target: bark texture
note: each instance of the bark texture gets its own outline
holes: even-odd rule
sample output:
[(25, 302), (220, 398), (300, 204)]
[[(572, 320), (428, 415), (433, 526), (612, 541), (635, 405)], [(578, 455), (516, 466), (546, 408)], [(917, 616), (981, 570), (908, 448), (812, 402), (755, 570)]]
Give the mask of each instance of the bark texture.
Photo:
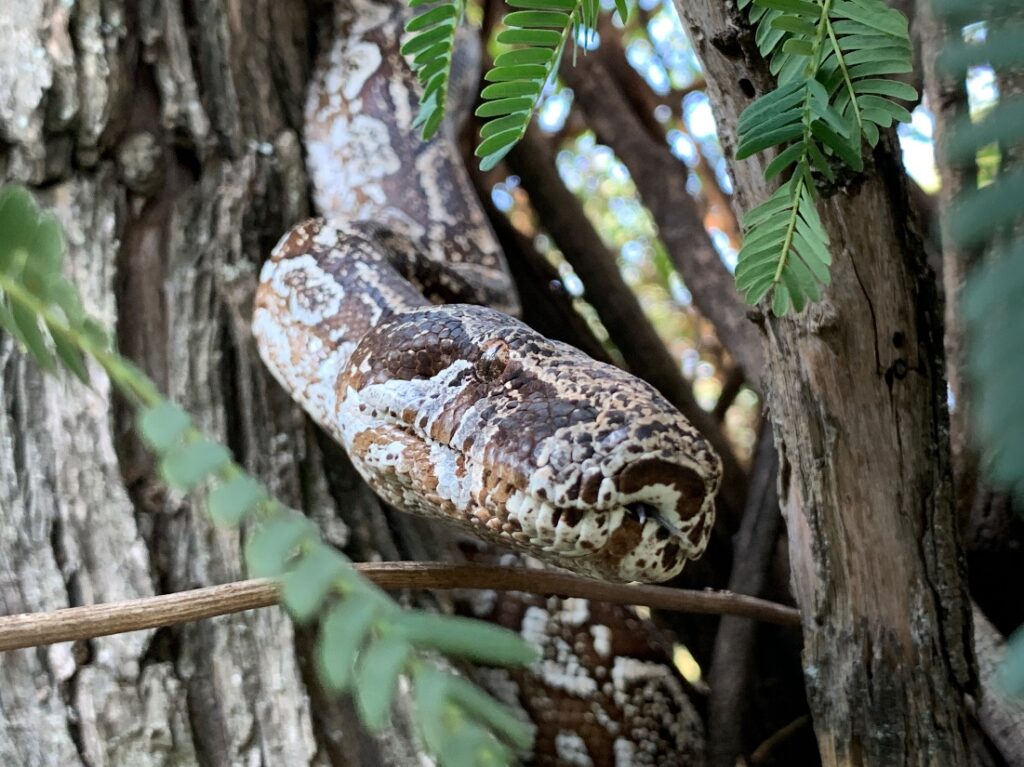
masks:
[[(832, 241), (833, 285), (822, 302), (793, 318), (763, 318), (769, 400), (781, 462), (780, 489), (787, 524), (794, 588), (804, 621), (804, 673), (822, 758), (826, 765), (958, 765), (968, 763), (966, 696), (973, 686), (970, 626), (949, 470), (948, 423), (942, 347), (942, 309), (913, 224), (894, 136), (887, 136), (868, 162), (869, 170), (840, 189), (827, 191), (819, 208)], [(676, 4), (704, 68), (726, 155), (734, 154), (736, 120), (751, 98), (774, 87), (750, 30), (733, 5), (711, 0), (689, 0)], [(744, 210), (768, 196), (762, 177), (763, 157), (732, 164), (737, 200)]]
[[(393, 537), (383, 511), (340, 454), (331, 451), (328, 473), (318, 436), (258, 363), (247, 326), (257, 266), (284, 229), (307, 212), (307, 183), (298, 139), (303, 93), (315, 48), (308, 4), (297, 0), (139, 0), (15, 0), (0, 7), (0, 180), (28, 183), (61, 216), (69, 238), (68, 268), (92, 312), (117, 331), (119, 344), (214, 437), (228, 443), (242, 462), (288, 502), (312, 511), (333, 540), (364, 556), (443, 556), (442, 546), (413, 519), (397, 521)], [(361, 734), (351, 708), (324, 698), (300, 650), (307, 644), (280, 610), (267, 609), (186, 626), (0, 654), (0, 764), (24, 767), (127, 765), (410, 765), (420, 759), (406, 720), (378, 741)], [(166, 495), (156, 482), (151, 460), (128, 433), (129, 415), (97, 370), (93, 389), (45, 377), (0, 336), (0, 613), (35, 611), (136, 597), (232, 580), (243, 576), (238, 536), (216, 530), (191, 498)]]

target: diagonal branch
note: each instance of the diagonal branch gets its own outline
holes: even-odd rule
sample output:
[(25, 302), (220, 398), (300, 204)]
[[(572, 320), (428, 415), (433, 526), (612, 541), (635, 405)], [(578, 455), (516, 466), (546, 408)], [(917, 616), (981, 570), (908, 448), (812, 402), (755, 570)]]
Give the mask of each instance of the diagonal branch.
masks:
[(720, 340), (742, 367), (749, 383), (757, 388), (763, 361), (762, 344), (755, 327), (747, 318), (748, 310), (734, 288), (733, 279), (714, 247), (702, 221), (695, 202), (686, 189), (688, 170), (673, 154), (666, 143), (652, 138), (619, 90), (608, 86), (613, 80), (602, 62), (588, 56), (580, 58), (576, 67), (564, 66), (560, 72), (600, 142), (607, 145), (628, 168), (645, 206), (651, 213), (670, 258), (692, 295), (698, 310), (711, 321)]
[[(799, 625), (799, 616), (794, 608), (729, 592), (691, 591), (655, 586), (635, 586), (607, 583), (568, 574), (523, 567), (420, 562), (356, 563), (356, 570), (385, 590), (418, 589), (482, 589), (547, 594), (689, 612), (738, 615), (783, 625)], [(255, 579), (160, 596), (58, 610), (54, 612), (0, 617), (0, 652), (64, 641), (84, 640), (107, 635), (171, 625), (277, 604), (280, 600), (275, 580)]]

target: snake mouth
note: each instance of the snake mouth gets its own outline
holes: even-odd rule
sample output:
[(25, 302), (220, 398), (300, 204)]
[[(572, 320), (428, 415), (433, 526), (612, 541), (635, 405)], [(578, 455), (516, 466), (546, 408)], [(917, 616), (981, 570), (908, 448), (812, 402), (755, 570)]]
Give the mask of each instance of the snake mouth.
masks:
[(651, 520), (659, 527), (656, 536), (659, 540), (665, 540), (673, 536), (683, 539), (687, 538), (679, 527), (663, 514), (658, 507), (643, 501), (635, 501), (624, 506), (628, 515), (642, 526)]

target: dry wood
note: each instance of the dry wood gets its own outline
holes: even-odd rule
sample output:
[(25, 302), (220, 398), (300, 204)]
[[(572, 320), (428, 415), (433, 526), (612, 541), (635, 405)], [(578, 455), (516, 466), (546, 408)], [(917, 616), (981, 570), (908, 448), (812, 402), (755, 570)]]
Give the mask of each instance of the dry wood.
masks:
[[(966, 699), (972, 688), (970, 621), (951, 489), (940, 305), (909, 211), (896, 141), (888, 135), (869, 159), (865, 175), (820, 204), (833, 252), (832, 285), (821, 302), (794, 318), (765, 318), (767, 387), (782, 467), (782, 501), (786, 518), (794, 589), (804, 620), (804, 678), (822, 758), (826, 765), (965, 765), (968, 761)], [(775, 86), (747, 25), (733, 5), (711, 0), (688, 0), (675, 4), (702, 63), (726, 155), (734, 153), (736, 120), (753, 93), (764, 94)], [(732, 163), (737, 203), (746, 210), (769, 195), (762, 178), (765, 157)]]
[[(735, 615), (783, 625), (799, 625), (799, 615), (795, 609), (735, 593), (673, 589), (663, 587), (611, 584), (566, 574), (509, 566), (415, 562), (357, 563), (355, 569), (385, 590), (420, 589), (482, 589), (547, 594), (688, 612)], [(184, 623), (279, 604), (277, 582), (269, 579), (255, 579), (176, 593), (105, 604), (68, 608), (50, 613), (33, 613), (0, 617), (0, 652), (66, 641), (81, 640)]]

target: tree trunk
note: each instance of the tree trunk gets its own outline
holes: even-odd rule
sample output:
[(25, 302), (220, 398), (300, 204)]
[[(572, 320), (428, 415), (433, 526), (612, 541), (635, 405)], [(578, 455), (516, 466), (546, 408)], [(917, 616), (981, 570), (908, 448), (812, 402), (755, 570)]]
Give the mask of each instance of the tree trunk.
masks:
[[(969, 726), (965, 698), (974, 685), (969, 612), (950, 480), (948, 430), (942, 344), (942, 311), (911, 215), (895, 137), (889, 134), (869, 160), (867, 173), (824, 199), (819, 208), (832, 241), (833, 283), (823, 301), (793, 318), (763, 317), (768, 376), (766, 388), (781, 460), (780, 489), (787, 524), (794, 587), (804, 621), (804, 673), (821, 754), (826, 765), (967, 765)], [(704, 66), (709, 94), (727, 156), (734, 153), (736, 120), (744, 107), (774, 86), (749, 27), (732, 5), (715, 0), (688, 0), (675, 3)], [(731, 164), (738, 202), (746, 210), (767, 197), (762, 157)]]
[[(404, 517), (390, 528), (383, 511), (337, 450), (325, 445), (259, 365), (247, 326), (257, 267), (281, 232), (307, 213), (307, 184), (299, 141), (303, 94), (315, 47), (311, 15), (304, 1), (12, 0), (0, 8), (0, 180), (28, 183), (61, 218), (69, 238), (68, 268), (92, 312), (117, 331), (120, 349), (141, 363), (162, 388), (286, 501), (313, 512), (330, 538), (362, 556), (439, 558), (442, 547), (418, 521)], [(351, 709), (321, 694), (300, 650), (307, 642), (279, 610), (263, 610), (185, 626), (0, 654), (0, 764), (24, 767), (63, 765), (409, 765), (420, 759), (407, 721), (376, 741), (361, 733)], [(0, 337), (0, 613), (37, 611), (179, 590), (243, 577), (239, 539), (214, 528), (194, 499), (165, 494), (156, 480), (151, 459), (129, 434), (131, 414), (96, 370), (92, 391), (69, 380), (45, 378), (5, 337)]]

